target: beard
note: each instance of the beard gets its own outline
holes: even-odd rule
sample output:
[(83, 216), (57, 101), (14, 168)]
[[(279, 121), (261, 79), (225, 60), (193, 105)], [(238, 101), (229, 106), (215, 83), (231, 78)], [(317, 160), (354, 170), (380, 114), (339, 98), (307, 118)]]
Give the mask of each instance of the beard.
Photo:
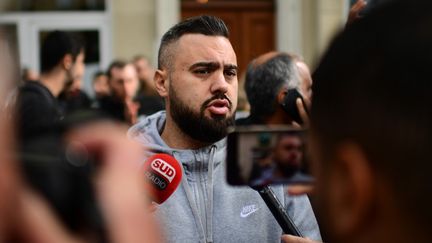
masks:
[(74, 81), (73, 68), (73, 67), (67, 70), (66, 71), (66, 77), (63, 84), (63, 91), (67, 91), (71, 88)]
[(170, 100), (169, 99), (170, 109), (170, 113), (174, 121), (183, 133), (198, 141), (206, 143), (213, 143), (218, 141), (226, 136), (228, 127), (234, 125), (234, 114), (230, 116), (216, 115), (212, 115), (210, 118), (205, 116), (204, 112), (208, 104), (212, 101), (218, 99), (226, 99), (229, 103), (229, 110), (231, 111), (232, 107), (232, 103), (225, 94), (219, 93), (207, 100), (201, 105), (200, 112), (195, 112), (179, 98), (172, 87), (169, 92)]

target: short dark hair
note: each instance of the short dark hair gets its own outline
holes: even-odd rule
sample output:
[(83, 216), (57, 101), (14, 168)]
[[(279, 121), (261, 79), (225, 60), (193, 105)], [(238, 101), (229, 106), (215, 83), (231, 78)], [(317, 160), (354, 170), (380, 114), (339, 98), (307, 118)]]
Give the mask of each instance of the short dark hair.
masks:
[(102, 76), (106, 75), (106, 72), (102, 71), (103, 70), (100, 70), (96, 71), (93, 75), (93, 80), (94, 80), (99, 77)]
[(299, 84), (297, 71), (293, 58), (289, 55), (285, 53), (279, 53), (262, 64), (256, 65), (255, 60), (248, 65), (245, 81), (245, 89), (251, 108), (251, 117), (257, 122), (262, 122), (263, 119), (269, 117), (276, 111), (277, 103), (277, 97), (278, 93), (283, 86), (287, 86), (289, 88), (297, 88)]
[(41, 73), (45, 73), (50, 71), (61, 62), (65, 55), (70, 54), (72, 57), (73, 61), (75, 61), (77, 57), (84, 47), (81, 41), (75, 36), (69, 33), (61, 31), (53, 31), (48, 34), (44, 40), (41, 49), (40, 53)]
[(430, 179), (432, 168), (432, 113), (431, 109), (432, 105), (432, 33), (429, 28), (432, 26), (431, 1), (397, 1), (372, 12), (367, 16), (353, 23), (341, 34), (337, 36), (324, 56), (313, 76), (313, 102), (311, 112), (311, 127), (320, 147), (325, 163), (322, 168), (331, 169), (331, 159), (339, 144), (347, 141), (356, 143), (363, 151), (378, 176), (389, 183), (401, 212), (409, 212), (405, 216), (411, 217), (421, 225), (428, 225), (432, 216), (432, 190)]
[(170, 60), (173, 56), (172, 50), (171, 52), (168, 47), (173, 43), (180, 39), (183, 35), (188, 34), (202, 34), (208, 36), (223, 36), (227, 38), (229, 37), (229, 33), (228, 29), (223, 21), (219, 17), (211, 16), (204, 15), (200, 16), (189, 18), (179, 23), (172, 27), (163, 35), (159, 49), (158, 56), (158, 69), (170, 66)]
[(112, 62), (109, 66), (107, 70), (106, 74), (108, 78), (109, 81), (112, 77), (112, 70), (116, 68), (121, 69), (123, 69), (126, 65), (130, 64), (128, 62), (121, 60), (116, 60)]

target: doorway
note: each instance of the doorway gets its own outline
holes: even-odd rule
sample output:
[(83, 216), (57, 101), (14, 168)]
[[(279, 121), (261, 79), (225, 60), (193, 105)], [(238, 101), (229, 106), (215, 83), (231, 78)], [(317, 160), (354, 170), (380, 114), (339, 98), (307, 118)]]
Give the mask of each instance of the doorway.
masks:
[(188, 0), (181, 0), (181, 18), (185, 19), (189, 17), (201, 15), (214, 15), (224, 20), (230, 32), (230, 40), (236, 53), (239, 70), (239, 74), (242, 74), (246, 69), (248, 63), (254, 58), (266, 52), (275, 50), (275, 5), (274, 0), (210, 0), (206, 1)]

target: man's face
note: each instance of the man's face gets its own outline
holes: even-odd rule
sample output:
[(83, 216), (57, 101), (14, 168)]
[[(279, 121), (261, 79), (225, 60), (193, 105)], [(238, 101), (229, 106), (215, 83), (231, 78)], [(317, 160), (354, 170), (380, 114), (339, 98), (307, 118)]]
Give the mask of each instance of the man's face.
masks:
[(132, 100), (136, 93), (139, 85), (138, 80), (137, 74), (135, 68), (130, 64), (129, 64), (122, 68), (113, 68), (111, 71), (111, 77), (109, 81), (109, 85), (112, 93), (117, 99), (124, 100)]
[(66, 90), (75, 89), (80, 89), (81, 85), (81, 81), (84, 75), (85, 69), (85, 62), (84, 64), (85, 57), (84, 50), (81, 50), (80, 52), (75, 59), (75, 61), (72, 65), (72, 67), (68, 70), (67, 71), (67, 75), (66, 79), (65, 88)]
[(93, 82), (93, 88), (96, 95), (96, 96), (100, 97), (102, 96), (109, 95), (110, 91), (110, 89), (108, 85), (108, 79), (106, 75), (100, 75), (96, 77)]
[(153, 80), (154, 70), (149, 61), (143, 58), (141, 58), (137, 60), (134, 62), (135, 69), (136, 68), (139, 79), (144, 80)]
[(236, 55), (228, 39), (220, 36), (207, 36), (199, 34), (188, 34), (181, 37), (175, 47), (175, 56), (172, 67), (168, 71), (168, 77), (169, 83), (168, 88), (169, 94), (167, 98), (167, 110), (175, 122), (180, 128), (184, 132), (196, 140), (204, 142), (214, 142), (226, 136), (226, 130), (227, 126), (232, 125), (235, 111), (237, 106), (237, 94), (238, 90), (237, 67)]
[(282, 135), (282, 136), (277, 143), (274, 150), (274, 159), (276, 163), (280, 166), (284, 168), (285, 167), (291, 169), (297, 169), (301, 166), (301, 162), (303, 158), (303, 142), (299, 136), (291, 135)]
[(76, 58), (73, 68), (73, 78), (76, 79), (82, 79), (82, 78), (84, 75), (85, 69), (85, 65), (84, 61), (85, 59), (85, 55), (83, 50), (81, 50), (79, 54)]

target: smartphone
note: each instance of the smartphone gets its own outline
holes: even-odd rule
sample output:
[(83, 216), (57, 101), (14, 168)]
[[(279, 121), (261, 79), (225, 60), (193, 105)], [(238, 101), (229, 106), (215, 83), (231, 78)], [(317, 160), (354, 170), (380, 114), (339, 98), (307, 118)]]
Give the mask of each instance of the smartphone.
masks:
[(285, 112), (287, 112), (290, 117), (296, 122), (299, 124), (303, 124), (303, 121), (300, 115), (296, 102), (299, 97), (302, 101), (303, 107), (307, 114), (308, 110), (306, 106), (302, 96), (298, 90), (294, 89), (288, 89), (288, 90), (281, 105)]
[(227, 180), (230, 185), (246, 185), (255, 187), (273, 184), (311, 184), (314, 180), (310, 174), (307, 150), (307, 143), (306, 130), (297, 128), (290, 126), (237, 126), (230, 129), (227, 140)]
[[(365, 16), (369, 14), (370, 14), (371, 11), (375, 11), (376, 8), (380, 8), (381, 5), (386, 4), (393, 0), (366, 0), (367, 4), (365, 8), (364, 9), (360, 11), (359, 15), (361, 16)], [(353, 4), (358, 1), (356, 0), (355, 0), (353, 3)]]

